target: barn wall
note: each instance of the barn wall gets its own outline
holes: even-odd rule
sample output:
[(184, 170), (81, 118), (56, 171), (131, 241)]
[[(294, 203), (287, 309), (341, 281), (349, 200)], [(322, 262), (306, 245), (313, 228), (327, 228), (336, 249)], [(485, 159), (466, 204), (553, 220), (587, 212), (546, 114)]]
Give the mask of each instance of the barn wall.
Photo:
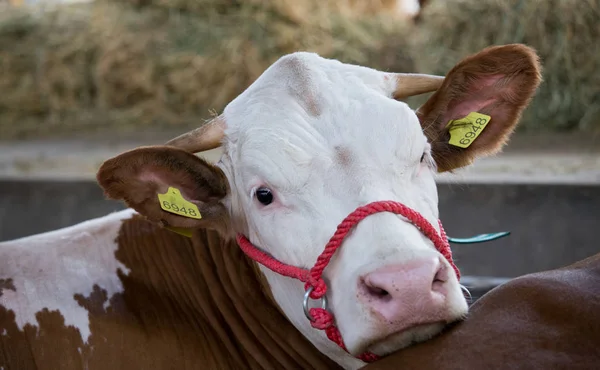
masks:
[[(463, 184), (439, 184), (440, 209), (442, 221), (448, 234), (455, 237), (466, 237), (482, 233), (511, 230), (512, 235), (499, 240), (481, 244), (453, 246), (454, 256), (464, 275), (503, 277), (512, 277), (531, 272), (555, 268), (600, 252), (600, 244), (597, 240), (597, 232), (600, 219), (600, 186), (560, 185), (495, 185)], [(2, 180), (0, 186), (0, 241), (7, 240), (64, 227), (123, 208), (119, 202), (105, 200), (98, 185), (91, 181)]]

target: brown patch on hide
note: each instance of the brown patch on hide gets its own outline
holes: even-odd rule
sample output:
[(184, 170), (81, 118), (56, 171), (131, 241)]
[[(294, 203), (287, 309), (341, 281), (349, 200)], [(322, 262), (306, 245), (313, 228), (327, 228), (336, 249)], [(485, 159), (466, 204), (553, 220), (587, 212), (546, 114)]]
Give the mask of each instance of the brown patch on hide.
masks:
[(207, 368), (231, 369), (248, 368), (252, 369), (309, 368), (336, 368), (337, 366), (316, 350), (293, 326), (280, 312), (269, 295), (265, 294), (265, 288), (253, 262), (246, 257), (235, 242), (222, 239), (216, 231), (197, 230), (191, 240), (171, 232), (159, 229), (139, 218), (134, 218), (124, 224), (118, 239), (119, 247), (116, 257), (131, 269), (131, 274), (122, 277), (126, 292), (124, 296), (129, 308), (144, 322), (144, 327), (151, 327), (158, 331), (175, 334), (194, 347), (195, 363), (201, 363)]
[(111, 297), (99, 286), (94, 286), (90, 296), (75, 295), (74, 299), (89, 312), (91, 334), (88, 343), (84, 344), (77, 329), (66, 325), (60, 312), (44, 310), (36, 315), (40, 327), (28, 325), (22, 331), (18, 329), (13, 312), (0, 307), (0, 335), (0, 362), (4, 370), (51, 369), (71, 370), (154, 369), (333, 369), (340, 368), (320, 352), (297, 331), (276, 306), (255, 264), (246, 257), (234, 242), (223, 240), (216, 231), (198, 230), (191, 239), (158, 227), (138, 216), (124, 222), (117, 238), (118, 248), (114, 255), (130, 270), (128, 275), (118, 271), (125, 291)]
[[(28, 324), (21, 331), (17, 326), (14, 312), (0, 306), (0, 368), (7, 370), (25, 370), (34, 369), (38, 370), (53, 369), (81, 369), (85, 368), (82, 355), (80, 351), (84, 346), (78, 329), (72, 326), (66, 326), (62, 315), (59, 311), (44, 309), (36, 313), (36, 318), (40, 326)], [(108, 359), (105, 363), (111, 363)]]
[(16, 292), (16, 288), (14, 285), (12, 277), (7, 279), (0, 279), (0, 297), (2, 296), (3, 292), (3, 290), (10, 290)]

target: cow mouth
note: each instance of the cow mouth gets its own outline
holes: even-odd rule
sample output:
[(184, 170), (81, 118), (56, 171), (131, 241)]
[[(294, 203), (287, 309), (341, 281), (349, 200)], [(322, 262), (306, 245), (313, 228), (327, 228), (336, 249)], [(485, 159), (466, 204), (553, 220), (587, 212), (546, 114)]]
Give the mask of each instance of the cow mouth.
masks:
[(440, 334), (449, 323), (446, 321), (436, 321), (434, 322), (415, 324), (408, 327), (400, 331), (397, 331), (375, 339), (363, 346), (364, 350), (368, 351), (382, 357), (414, 345), (428, 340)]

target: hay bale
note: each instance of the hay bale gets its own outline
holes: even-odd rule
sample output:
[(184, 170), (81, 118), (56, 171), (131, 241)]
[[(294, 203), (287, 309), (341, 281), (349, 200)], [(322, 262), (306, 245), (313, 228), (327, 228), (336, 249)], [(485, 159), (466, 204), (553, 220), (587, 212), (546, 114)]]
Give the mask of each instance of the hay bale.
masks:
[(4, 92), (0, 96), (0, 139), (9, 138), (22, 131), (53, 130), (54, 124), (60, 124), (68, 113), (80, 112), (93, 106), (94, 94), (89, 65), (94, 56), (96, 46), (91, 40), (88, 30), (89, 13), (77, 7), (68, 7), (61, 11), (45, 12), (39, 9), (35, 11), (25, 8), (7, 10), (0, 15), (0, 91)]
[[(0, 121), (0, 136), (4, 138), (51, 134), (77, 133), (98, 128), (123, 131), (177, 125), (197, 125), (213, 111), (219, 111), (248, 86), (272, 63), (284, 54), (300, 50), (313, 51), (327, 57), (388, 70), (409, 71), (413, 69), (410, 59), (403, 58), (407, 48), (401, 48), (407, 27), (391, 17), (380, 15), (358, 19), (316, 10), (310, 17), (303, 16), (304, 7), (287, 7), (284, 14), (275, 7), (258, 8), (252, 5), (243, 5), (225, 17), (210, 11), (197, 14), (163, 10), (150, 7), (138, 8), (125, 4), (100, 2), (88, 4), (64, 5), (44, 10), (26, 9), (3, 13), (0, 17)], [(390, 53), (388, 39), (399, 49)]]
[(544, 67), (544, 80), (536, 97), (524, 114), (522, 128), (530, 130), (551, 129), (572, 129), (600, 130), (600, 13), (600, 0), (431, 0), (423, 10), (421, 24), (414, 34), (415, 54), (413, 58), (421, 73), (445, 73), (462, 57), (490, 45), (513, 43), (524, 43), (536, 48), (541, 57)]
[(355, 16), (359, 17), (375, 15), (381, 13), (390, 13), (400, 15), (396, 10), (399, 2), (395, 0), (321, 0), (317, 1), (309, 0), (298, 1), (294, 0), (99, 0), (111, 2), (128, 3), (140, 7), (151, 7), (168, 10), (175, 10), (189, 13), (204, 14), (211, 12), (221, 14), (228, 14), (237, 13), (242, 8), (252, 7), (260, 10), (271, 9), (280, 14), (286, 15), (297, 21), (302, 17), (311, 17), (314, 11), (323, 11), (341, 13), (347, 16)]

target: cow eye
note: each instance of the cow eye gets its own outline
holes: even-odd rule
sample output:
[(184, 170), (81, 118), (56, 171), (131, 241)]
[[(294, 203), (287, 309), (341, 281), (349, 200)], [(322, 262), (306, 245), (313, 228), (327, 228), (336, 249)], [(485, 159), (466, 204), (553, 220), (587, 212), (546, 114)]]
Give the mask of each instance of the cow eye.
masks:
[(272, 191), (266, 188), (259, 188), (256, 192), (256, 197), (259, 202), (264, 205), (269, 205), (273, 200), (273, 196)]
[(420, 160), (421, 164), (424, 160), (425, 158), (425, 153), (423, 153)]

